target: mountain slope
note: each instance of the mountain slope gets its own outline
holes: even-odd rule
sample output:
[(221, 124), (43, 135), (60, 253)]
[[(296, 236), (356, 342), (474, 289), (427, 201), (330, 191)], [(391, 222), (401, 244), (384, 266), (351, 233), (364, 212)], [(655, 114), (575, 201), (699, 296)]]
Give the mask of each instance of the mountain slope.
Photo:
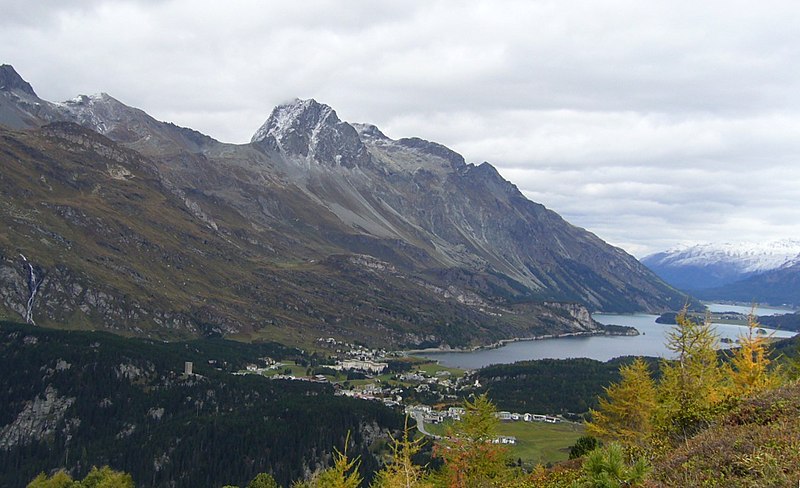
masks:
[(490, 164), (466, 164), (461, 156), (440, 145), (417, 139), (391, 140), (373, 126), (363, 125), (355, 127), (339, 120), (331, 108), (311, 100), (298, 101), (278, 107), (252, 139), (264, 152), (280, 154), (287, 175), (296, 186), (330, 210), (343, 223), (370, 236), (412, 244), (425, 252), (426, 265), (446, 269), (455, 267), (483, 276), (502, 275), (510, 296), (541, 299), (576, 300), (594, 309), (635, 309), (658, 308), (674, 294), (622, 250), (609, 246), (592, 234), (570, 225), (553, 212), (526, 199), (516, 187), (503, 179)]
[(715, 288), (698, 291), (696, 295), (703, 299), (712, 300), (724, 300), (780, 306), (800, 307), (800, 262), (794, 264), (761, 273), (736, 282)]
[(568, 223), (553, 212), (528, 200), (489, 164), (473, 165), (443, 146), (419, 139), (391, 140), (373, 126), (343, 123), (331, 108), (308, 99), (278, 106), (248, 145), (225, 144), (191, 130), (158, 121), (103, 94), (57, 104), (41, 101), (3, 66), (7, 82), (1, 90), (0, 120), (16, 120), (23, 132), (2, 130), (1, 218), (8, 229), (0, 234), (0, 297), (7, 317), (31, 317), (39, 324), (118, 328), (120, 332), (168, 337), (213, 334), (279, 338), (292, 343), (306, 343), (323, 334), (410, 345), (463, 344), (555, 331), (598, 330), (585, 309), (626, 311), (676, 308), (686, 300), (625, 252)]

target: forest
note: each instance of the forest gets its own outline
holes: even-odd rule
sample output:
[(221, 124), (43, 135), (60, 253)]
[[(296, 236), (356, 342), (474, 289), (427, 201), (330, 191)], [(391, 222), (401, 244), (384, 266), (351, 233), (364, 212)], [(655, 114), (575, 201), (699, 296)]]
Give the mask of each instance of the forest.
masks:
[[(481, 385), (480, 391), (485, 392), (499, 409), (520, 412), (551, 414), (587, 414), (590, 408), (596, 407), (598, 396), (602, 394), (604, 387), (619, 379), (619, 368), (634, 361), (634, 357), (623, 357), (604, 362), (586, 358), (564, 359), (546, 359), (488, 366), (479, 370), (476, 375)], [(644, 358), (650, 365), (657, 365), (657, 358)]]
[[(260, 472), (269, 470), (278, 482), (286, 484), (328, 464), (335, 446), (341, 446), (349, 435), (365, 477), (379, 468), (373, 452), (381, 437), (402, 427), (402, 415), (377, 403), (334, 397), (331, 385), (231, 375), (249, 360), (260, 357), (297, 357), (298, 351), (273, 344), (242, 344), (219, 339), (174, 343), (122, 338), (107, 333), (51, 330), (4, 322), (0, 326), (0, 413), (0, 474), (0, 486), (23, 486), (40, 472), (66, 466), (75, 477), (85, 476), (93, 466), (109, 465), (131, 474), (140, 486), (220, 486), (226, 483), (244, 483)], [(194, 361), (194, 375), (184, 375), (184, 361)]]

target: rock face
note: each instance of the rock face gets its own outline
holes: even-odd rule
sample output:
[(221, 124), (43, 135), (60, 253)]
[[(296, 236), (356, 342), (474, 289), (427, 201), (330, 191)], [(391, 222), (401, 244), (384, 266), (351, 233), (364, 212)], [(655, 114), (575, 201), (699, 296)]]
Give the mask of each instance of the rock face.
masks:
[(304, 332), (404, 343), (410, 338), (456, 345), (544, 333), (550, 327), (582, 329), (587, 322), (574, 314), (568, 321), (559, 303), (573, 303), (587, 310), (626, 311), (678, 308), (686, 300), (625, 252), (572, 225), (545, 207), (530, 201), (488, 163), (470, 164), (447, 147), (417, 138), (391, 140), (375, 126), (342, 122), (332, 108), (312, 100), (297, 100), (277, 107), (247, 145), (223, 144), (194, 131), (158, 121), (104, 94), (53, 104), (16, 88), (0, 92), (0, 121), (17, 117), (11, 128), (30, 128), (58, 120), (36, 131), (2, 133), (3, 164), (10, 170), (0, 184), (5, 200), (0, 205), (0, 217), (12, 230), (0, 248), (4, 261), (0, 297), (8, 317), (23, 310), (24, 278), (16, 255), (23, 254), (47, 276), (32, 309), (34, 318), (50, 325), (63, 321), (119, 327), (137, 334), (182, 335), (242, 333), (255, 338), (275, 334), (289, 341), (303, 341)]
[(0, 91), (18, 91), (34, 97), (37, 96), (31, 85), (27, 82), (16, 72), (12, 66), (4, 64), (0, 66)]
[(352, 168), (369, 164), (371, 160), (369, 153), (355, 130), (350, 124), (341, 121), (331, 107), (312, 100), (295, 100), (294, 102), (276, 107), (268, 119), (251, 139), (252, 143), (279, 150), (283, 154), (289, 157), (331, 166), (341, 166)]
[(48, 385), (43, 394), (26, 403), (23, 409), (11, 423), (4, 426), (0, 432), (0, 449), (7, 450), (46, 440), (54, 436), (64, 417), (67, 410), (75, 401), (74, 397), (69, 398), (60, 396), (54, 388)]

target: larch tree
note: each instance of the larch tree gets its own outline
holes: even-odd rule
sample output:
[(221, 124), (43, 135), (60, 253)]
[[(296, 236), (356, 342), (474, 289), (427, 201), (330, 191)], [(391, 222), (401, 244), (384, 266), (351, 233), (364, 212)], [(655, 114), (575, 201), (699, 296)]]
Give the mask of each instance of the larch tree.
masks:
[(82, 481), (74, 481), (70, 475), (63, 471), (59, 471), (49, 477), (43, 473), (39, 475), (27, 485), (27, 488), (134, 488), (134, 483), (130, 474), (123, 472), (114, 470), (107, 466), (101, 468), (93, 467)]
[(752, 312), (748, 318), (748, 328), (747, 333), (739, 337), (739, 347), (733, 350), (730, 362), (731, 394), (737, 397), (748, 396), (754, 393), (779, 386), (780, 382), (777, 370), (770, 370), (771, 361), (769, 357), (769, 337), (759, 333), (760, 325), (757, 321), (755, 316)]
[(343, 453), (334, 448), (333, 458), (334, 462), (332, 466), (318, 473), (308, 481), (298, 481), (292, 484), (292, 488), (359, 488), (363, 480), (358, 470), (360, 465), (359, 458), (352, 459), (347, 456), (347, 449), (350, 439), (349, 432), (346, 438)]
[(707, 426), (715, 414), (715, 410), (726, 397), (725, 379), (717, 353), (718, 337), (708, 315), (704, 321), (691, 320), (685, 308), (676, 318), (676, 327), (668, 333), (666, 347), (675, 354), (676, 359), (661, 363), (661, 377), (657, 390), (657, 403), (655, 419), (656, 426), (669, 441), (685, 441), (699, 430)]
[(585, 425), (589, 434), (605, 441), (615, 441), (627, 447), (641, 445), (652, 429), (651, 421), (656, 403), (656, 387), (646, 362), (640, 358), (636, 358), (631, 364), (620, 366), (620, 381), (605, 388), (605, 397), (599, 398), (599, 405), (597, 410), (590, 410), (592, 420)]
[(261, 473), (257, 475), (248, 483), (247, 488), (279, 488), (278, 484), (270, 474), (266, 473)]
[(409, 434), (408, 418), (407, 416), (402, 438), (398, 439), (391, 436), (392, 446), (392, 459), (385, 467), (376, 474), (376, 478), (371, 485), (372, 488), (429, 488), (433, 485), (426, 480), (423, 467), (413, 464), (412, 457), (419, 452), (424, 443), (424, 438), (412, 439)]
[(448, 430), (444, 439), (435, 446), (435, 454), (445, 460), (439, 476), (439, 484), (451, 488), (460, 488), (464, 487), (477, 488), (501, 486), (509, 474), (505, 461), (507, 449), (496, 443), (498, 420), (496, 416), (496, 409), (484, 393), (471, 402), (467, 400), (464, 405), (465, 411), (461, 421), (455, 423)]

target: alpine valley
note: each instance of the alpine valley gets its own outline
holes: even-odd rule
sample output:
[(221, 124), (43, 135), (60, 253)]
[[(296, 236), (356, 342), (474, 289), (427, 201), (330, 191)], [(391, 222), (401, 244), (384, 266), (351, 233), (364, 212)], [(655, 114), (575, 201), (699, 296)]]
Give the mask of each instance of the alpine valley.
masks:
[(312, 100), (296, 100), (275, 108), (247, 145), (226, 144), (193, 130), (160, 121), (105, 94), (79, 97), (62, 103), (43, 101), (10, 65), (1, 66), (0, 75), (0, 318), (48, 327), (104, 330), (125, 335), (177, 340), (216, 335), (245, 341), (266, 340), (303, 346), (322, 336), (396, 347), (467, 346), (508, 338), (568, 332), (599, 332), (602, 328), (588, 313), (676, 310), (687, 300), (630, 255), (527, 198), (488, 163), (473, 164), (444, 146), (416, 138), (392, 140), (373, 125), (342, 122), (332, 108)]

